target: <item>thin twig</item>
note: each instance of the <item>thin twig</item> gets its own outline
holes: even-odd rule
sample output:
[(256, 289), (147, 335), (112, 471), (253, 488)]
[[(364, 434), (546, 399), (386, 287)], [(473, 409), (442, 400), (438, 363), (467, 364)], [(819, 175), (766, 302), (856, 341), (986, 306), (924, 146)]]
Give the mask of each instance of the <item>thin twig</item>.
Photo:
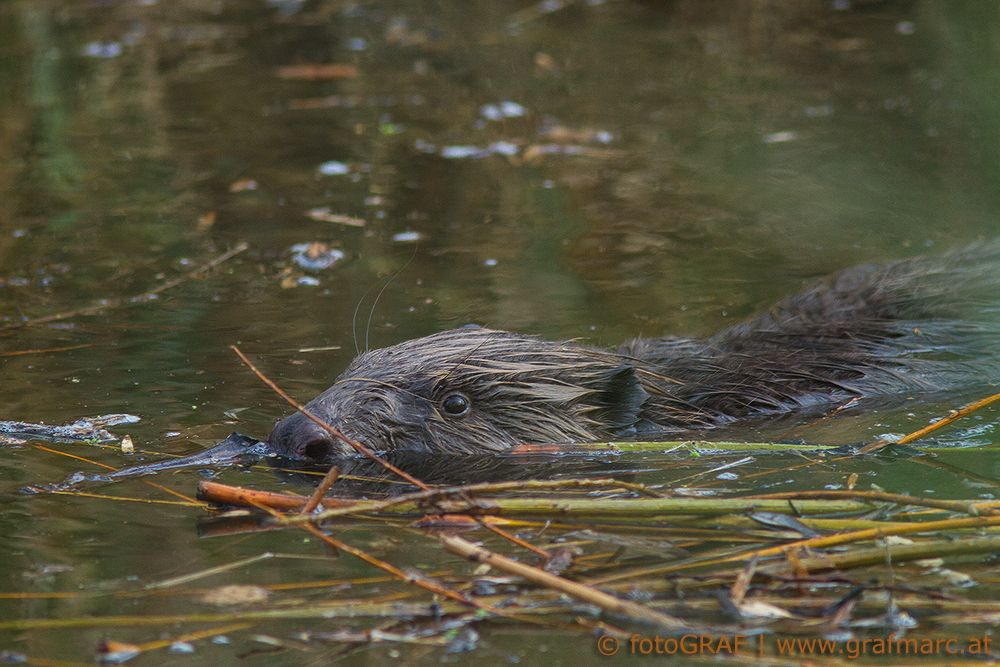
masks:
[(241, 243), (234, 248), (178, 278), (167, 282), (141, 295), (135, 297), (108, 299), (98, 304), (75, 310), (32, 319), (9, 323), (2, 326), (0, 330), (5, 330), (47, 323), (95, 313), (133, 303), (146, 301), (155, 296), (189, 279), (194, 278), (247, 249), (249, 244)]
[(928, 426), (911, 433), (897, 440), (889, 440), (881, 439), (868, 444), (858, 450), (858, 454), (867, 454), (878, 451), (887, 446), (894, 444), (906, 444), (923, 437), (959, 419), (1000, 400), (1000, 393), (998, 393), (966, 405)]
[(313, 513), (320, 504), (327, 492), (338, 478), (340, 474), (339, 470), (336, 466), (332, 466), (315, 490), (313, 494), (299, 512), (302, 515), (308, 515)]
[(551, 560), (552, 556), (549, 552), (539, 547), (533, 545), (486, 521), (480, 517), (475, 517), (476, 521), (480, 526), (521, 547), (536, 554), (546, 562)]
[(311, 523), (301, 526), (306, 530), (327, 544), (352, 555), (396, 577), (405, 583), (412, 584), (474, 608), (481, 609), (490, 613), (504, 615), (501, 611), (476, 601), (459, 592), (455, 591), (429, 579), (408, 573), (389, 563), (376, 558), (359, 549), (341, 541), (323, 532), (319, 527)]

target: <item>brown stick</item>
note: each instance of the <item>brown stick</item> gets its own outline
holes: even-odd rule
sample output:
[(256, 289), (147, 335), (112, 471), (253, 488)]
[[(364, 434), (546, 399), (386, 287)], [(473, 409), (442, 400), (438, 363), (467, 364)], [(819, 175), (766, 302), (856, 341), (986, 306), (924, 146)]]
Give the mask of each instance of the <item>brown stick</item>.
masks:
[[(399, 505), (414, 503), (423, 506), (439, 498), (448, 499), (457, 496), (465, 497), (489, 492), (496, 493), (514, 490), (580, 488), (621, 488), (630, 489), (642, 486), (609, 479), (567, 479), (563, 480), (531, 480), (511, 482), (470, 484), (462, 486), (434, 488), (428, 491), (419, 491), (382, 500), (326, 499), (324, 503), (326, 510), (311, 518), (321, 520), (355, 512), (376, 513)], [(259, 501), (251, 496), (251, 502), (245, 503), (241, 498), (242, 488), (202, 480), (198, 486), (198, 499), (207, 502), (254, 507), (270, 504), (266, 501)], [(274, 508), (299, 510), (306, 500), (300, 497), (282, 494), (272, 494), (278, 504)], [(298, 519), (290, 518), (288, 523), (295, 523)]]
[(515, 561), (478, 546), (459, 537), (449, 536), (441, 536), (440, 538), (446, 550), (466, 558), (472, 562), (483, 563), (496, 568), (525, 578), (533, 582), (564, 593), (572, 597), (595, 605), (608, 612), (673, 629), (690, 629), (689, 625), (674, 617), (629, 601), (623, 600), (594, 588), (574, 582), (532, 566)]
[(266, 507), (278, 510), (299, 510), (306, 505), (309, 499), (283, 494), (271, 493), (206, 481), (201, 481), (198, 485), (196, 498), (201, 501), (244, 507)]
[(327, 492), (338, 478), (340, 474), (339, 468), (333, 466), (329, 470), (299, 513), (301, 515), (308, 515), (314, 512), (319, 506)]

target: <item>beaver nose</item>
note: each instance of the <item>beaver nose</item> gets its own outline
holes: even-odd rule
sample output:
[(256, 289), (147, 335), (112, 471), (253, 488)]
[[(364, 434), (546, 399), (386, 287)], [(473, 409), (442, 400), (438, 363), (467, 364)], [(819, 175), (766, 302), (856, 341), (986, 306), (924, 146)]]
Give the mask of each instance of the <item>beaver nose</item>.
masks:
[(276, 424), (267, 440), (273, 449), (279, 454), (292, 459), (321, 462), (336, 455), (336, 444), (332, 436), (324, 429), (317, 424), (300, 413), (296, 413)]

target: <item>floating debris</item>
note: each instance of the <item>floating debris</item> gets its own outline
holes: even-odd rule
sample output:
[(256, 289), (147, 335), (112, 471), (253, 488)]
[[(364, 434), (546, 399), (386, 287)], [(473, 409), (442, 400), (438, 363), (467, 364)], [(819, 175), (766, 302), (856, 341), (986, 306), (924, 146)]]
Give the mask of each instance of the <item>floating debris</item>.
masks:
[(195, 648), (191, 643), (184, 641), (178, 640), (171, 643), (168, 649), (170, 653), (179, 654), (190, 654), (195, 652)]
[(257, 181), (252, 179), (241, 179), (236, 181), (229, 186), (229, 192), (233, 193), (257, 189), (259, 185)]
[(209, 211), (199, 217), (196, 223), (196, 228), (198, 232), (206, 232), (214, 225), (217, 220), (217, 213), (213, 211)]
[(386, 113), (380, 120), (379, 125), (379, 132), (384, 136), (391, 136), (402, 133), (406, 127), (400, 123), (393, 123)]
[(81, 50), (81, 55), (86, 57), (107, 59), (117, 57), (121, 55), (123, 51), (123, 45), (119, 42), (110, 42), (106, 43), (96, 41), (86, 44)]
[(832, 105), (826, 104), (827, 105), (813, 106), (806, 107), (806, 116), (811, 117), (823, 117), (832, 115), (834, 112), (834, 108)]
[(305, 215), (314, 220), (324, 222), (328, 222), (353, 226), (364, 226), (367, 222), (363, 219), (341, 214), (334, 214), (329, 207), (321, 207), (308, 210)]
[(452, 159), (460, 159), (485, 157), (490, 155), (490, 150), (473, 146), (446, 146), (440, 150), (441, 157)]
[(787, 142), (795, 140), (799, 138), (799, 133), (796, 131), (783, 131), (764, 135), (762, 138), (763, 143), (769, 144)]
[(500, 103), (500, 111), (504, 117), (520, 117), (527, 114), (527, 110), (523, 105), (510, 101), (504, 101)]
[(560, 73), (561, 69), (553, 57), (548, 54), (541, 52), (535, 54), (534, 62), (539, 71), (548, 74), (556, 75)]
[(503, 116), (498, 106), (493, 104), (482, 105), (480, 109), (480, 115), (481, 115), (488, 120), (498, 121), (503, 119)]
[[(467, 146), (447, 146), (442, 148), (439, 153), (442, 158), (451, 159), (483, 158), (495, 154), (510, 156), (516, 155), (520, 151), (520, 147), (514, 143), (506, 141), (496, 141), (487, 147)], [(434, 147), (421, 141), (416, 147), (424, 152), (432, 152)]]
[(574, 128), (564, 125), (549, 117), (538, 131), (538, 135), (547, 137), (553, 141), (563, 143), (598, 143), (607, 144), (612, 142), (614, 136), (609, 131), (590, 128)]
[(360, 74), (357, 66), (344, 64), (303, 64), (279, 68), (277, 72), (277, 78), (299, 80), (329, 80), (355, 78)]
[(519, 146), (513, 143), (504, 141), (500, 141), (490, 144), (488, 149), (490, 152), (502, 155), (512, 156), (517, 154), (520, 150)]
[(118, 440), (115, 436), (108, 432), (102, 427), (138, 422), (141, 418), (128, 414), (110, 414), (96, 417), (80, 419), (70, 424), (57, 426), (16, 421), (0, 421), (0, 434), (15, 436), (33, 437), (59, 441), (88, 442), (101, 442)]
[(535, 160), (543, 156), (548, 155), (576, 156), (583, 155), (591, 155), (595, 154), (595, 150), (585, 146), (575, 145), (553, 144), (543, 144), (528, 147), (524, 153), (524, 160), (528, 162)]
[(525, 116), (527, 112), (526, 108), (522, 105), (511, 101), (503, 101), (498, 104), (489, 104), (483, 105), (480, 109), (480, 115), (488, 120), (495, 121), (499, 121), (506, 118), (521, 117)]
[(433, 153), (437, 152), (436, 146), (425, 141), (421, 139), (417, 139), (414, 144), (415, 149), (421, 152), (428, 153)]
[(394, 242), (415, 242), (420, 240), (424, 237), (420, 232), (414, 231), (408, 231), (404, 232), (398, 233), (391, 238)]
[(301, 267), (311, 270), (323, 270), (331, 267), (345, 257), (345, 253), (340, 249), (331, 247), (321, 242), (297, 244), (291, 247), (292, 260)]
[[(361, 96), (345, 96), (333, 95), (319, 98), (303, 98), (290, 100), (287, 107), (291, 110), (297, 110), (333, 107), (353, 108), (363, 103)], [(390, 107), (398, 105), (417, 106), (425, 104), (425, 98), (419, 94), (413, 94), (403, 98), (399, 98), (392, 96), (387, 96), (380, 98), (368, 98), (369, 105)]]
[(344, 163), (337, 161), (329, 161), (320, 164), (317, 170), (320, 174), (329, 176), (346, 174), (350, 172), (350, 166)]
[(202, 597), (202, 602), (213, 605), (222, 606), (259, 603), (267, 600), (270, 595), (269, 591), (261, 587), (253, 585), (232, 584), (208, 590)]
[(142, 649), (137, 645), (106, 639), (101, 639), (98, 644), (95, 651), (96, 662), (105, 665), (111, 665), (123, 663), (142, 653)]

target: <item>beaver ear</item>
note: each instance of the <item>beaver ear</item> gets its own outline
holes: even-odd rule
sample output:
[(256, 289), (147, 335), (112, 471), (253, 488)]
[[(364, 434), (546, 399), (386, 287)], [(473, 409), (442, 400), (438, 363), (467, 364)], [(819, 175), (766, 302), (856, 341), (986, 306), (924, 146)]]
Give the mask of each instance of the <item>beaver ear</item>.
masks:
[(600, 409), (598, 419), (612, 429), (618, 429), (631, 426), (639, 419), (639, 412), (648, 397), (639, 380), (634, 367), (627, 365), (623, 365), (611, 371), (600, 380), (596, 389), (598, 393), (596, 402)]

